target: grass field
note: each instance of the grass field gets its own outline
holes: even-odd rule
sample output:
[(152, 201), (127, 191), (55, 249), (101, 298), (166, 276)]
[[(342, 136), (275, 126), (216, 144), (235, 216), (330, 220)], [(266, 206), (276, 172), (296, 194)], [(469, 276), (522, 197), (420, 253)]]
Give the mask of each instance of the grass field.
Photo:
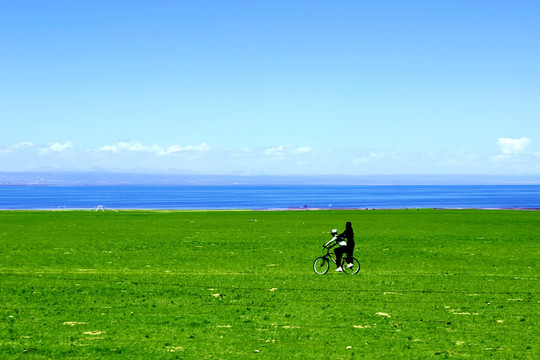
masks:
[[(418, 210), (333, 211), (244, 211), (134, 211), (108, 212), (70, 211), (0, 211), (0, 358), (41, 358), (218, 359), (400, 359), (455, 358), (540, 359), (540, 287), (539, 283), (540, 211)], [(331, 271), (322, 277), (313, 273), (312, 264), (333, 227), (343, 230), (346, 221), (352, 221), (356, 236), (356, 255), (363, 267), (355, 277)]]

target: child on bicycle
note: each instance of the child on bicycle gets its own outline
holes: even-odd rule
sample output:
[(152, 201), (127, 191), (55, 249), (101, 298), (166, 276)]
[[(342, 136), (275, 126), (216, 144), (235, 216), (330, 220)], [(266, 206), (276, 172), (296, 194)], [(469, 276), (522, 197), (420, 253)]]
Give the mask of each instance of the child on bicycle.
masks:
[[(353, 253), (355, 245), (354, 238), (354, 234), (351, 222), (347, 222), (346, 227), (344, 232), (338, 235), (337, 233), (337, 229), (333, 229), (331, 233), (333, 237), (330, 241), (325, 244), (325, 247), (331, 245), (330, 247), (337, 245), (340, 246), (334, 250), (336, 256), (336, 260), (338, 265), (336, 272), (341, 272), (344, 270), (341, 266), (341, 260), (344, 253), (348, 254), (347, 255), (346, 262), (348, 263), (347, 267), (352, 269), (353, 265)], [(347, 242), (343, 241), (346, 237)]]

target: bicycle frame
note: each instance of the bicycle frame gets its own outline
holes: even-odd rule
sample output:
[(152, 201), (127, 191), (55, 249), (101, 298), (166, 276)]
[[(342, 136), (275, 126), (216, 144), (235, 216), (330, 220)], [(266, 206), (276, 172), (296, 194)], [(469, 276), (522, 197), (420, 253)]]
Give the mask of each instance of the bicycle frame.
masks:
[(326, 254), (323, 255), (323, 257), (328, 258), (338, 267), (342, 265), (344, 261), (344, 258), (342, 258), (342, 264), (338, 265), (337, 261), (335, 257), (335, 254), (330, 251), (333, 247), (325, 247), (326, 251)]

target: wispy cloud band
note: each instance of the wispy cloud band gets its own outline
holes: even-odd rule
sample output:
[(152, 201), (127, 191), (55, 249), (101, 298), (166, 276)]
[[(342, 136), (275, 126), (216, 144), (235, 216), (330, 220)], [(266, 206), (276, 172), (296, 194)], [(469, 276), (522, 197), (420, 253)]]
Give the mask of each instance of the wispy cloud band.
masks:
[(282, 156), (290, 154), (304, 154), (312, 152), (313, 150), (312, 148), (303, 146), (297, 147), (280, 145), (280, 146), (269, 148), (263, 151), (263, 154), (269, 156)]
[(65, 142), (67, 143), (62, 144), (58, 142), (53, 143), (46, 147), (42, 147), (38, 149), (41, 154), (50, 153), (61, 153), (69, 149), (73, 148), (73, 144), (71, 141)]
[(147, 145), (137, 142), (119, 142), (116, 144), (103, 146), (97, 149), (87, 150), (93, 152), (109, 152), (113, 153), (128, 152), (151, 153), (162, 156), (186, 152), (208, 152), (211, 148), (206, 142), (198, 145), (188, 145), (186, 146), (174, 145), (167, 147), (163, 147), (156, 144), (152, 145)]
[(12, 145), (0, 147), (0, 171), (17, 171), (37, 169), (55, 168), (68, 170), (105, 169), (117, 171), (178, 171), (196, 173), (235, 174), (300, 174), (305, 175), (335, 173), (349, 174), (458, 173), (464, 174), (479, 173), (540, 173), (540, 153), (532, 151), (532, 142), (528, 137), (518, 138), (502, 137), (491, 143), (491, 150), (480, 153), (472, 153), (467, 151), (453, 152), (439, 152), (431, 150), (423, 153), (400, 152), (388, 149), (363, 149), (359, 147), (335, 148), (330, 147), (314, 148), (305, 146), (281, 145), (266, 147), (227, 149), (213, 149), (205, 142), (198, 145), (176, 145), (164, 146), (156, 144), (150, 145), (134, 141), (123, 141), (99, 147), (85, 149), (78, 147), (71, 141), (51, 143), (47, 145), (37, 145), (31, 142), (22, 142)]
[(0, 153), (9, 153), (19, 149), (23, 149), (32, 147), (33, 145), (33, 143), (29, 142), (22, 142), (17, 144), (6, 146), (8, 147), (0, 148)]

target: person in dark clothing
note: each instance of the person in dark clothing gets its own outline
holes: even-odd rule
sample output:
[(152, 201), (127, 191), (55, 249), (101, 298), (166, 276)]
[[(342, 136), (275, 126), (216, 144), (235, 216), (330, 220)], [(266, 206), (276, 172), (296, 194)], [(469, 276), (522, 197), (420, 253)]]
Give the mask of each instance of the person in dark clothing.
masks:
[[(349, 268), (353, 266), (353, 255), (355, 244), (354, 238), (354, 234), (351, 222), (346, 223), (345, 231), (337, 236), (338, 239), (346, 239), (346, 246), (341, 246), (335, 249), (334, 252), (336, 256), (337, 264), (341, 264), (341, 260), (344, 253), (347, 255), (346, 260)], [(339, 267), (335, 270), (339, 272), (343, 271), (342, 267), (338, 266)]]

